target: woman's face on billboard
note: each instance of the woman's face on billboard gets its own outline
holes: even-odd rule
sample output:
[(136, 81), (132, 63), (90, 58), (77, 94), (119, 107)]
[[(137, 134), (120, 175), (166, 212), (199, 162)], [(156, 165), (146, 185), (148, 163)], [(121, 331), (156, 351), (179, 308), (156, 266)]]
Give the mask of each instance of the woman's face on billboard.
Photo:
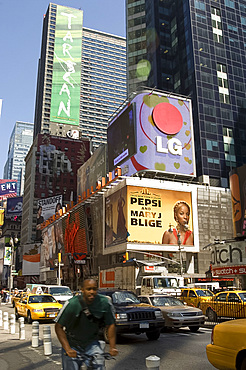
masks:
[(185, 225), (189, 223), (190, 212), (188, 206), (184, 204), (181, 204), (178, 208), (176, 212), (176, 221), (181, 225)]

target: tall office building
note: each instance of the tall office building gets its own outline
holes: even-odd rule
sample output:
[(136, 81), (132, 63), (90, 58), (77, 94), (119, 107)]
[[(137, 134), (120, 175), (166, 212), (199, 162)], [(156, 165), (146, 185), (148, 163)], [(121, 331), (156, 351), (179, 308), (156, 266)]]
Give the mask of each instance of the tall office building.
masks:
[(10, 137), (8, 153), (8, 157), (5, 164), (4, 169), (4, 179), (10, 179), (17, 180), (17, 195), (22, 195), (24, 188), (25, 162), (25, 158), (32, 144), (33, 140), (33, 130), (34, 124), (32, 123), (17, 121), (14, 127)]
[(44, 19), (41, 52), (39, 63), (36, 99), (34, 138), (39, 133), (45, 133), (58, 136), (67, 136), (75, 138), (82, 135), (91, 139), (94, 147), (106, 142), (106, 129), (109, 117), (126, 100), (126, 42), (124, 38), (93, 30), (83, 28), (83, 11), (50, 3)]
[(126, 42), (125, 38), (101, 32), (86, 28), (83, 28), (82, 55), (82, 67), (81, 98), (80, 125), (82, 135), (90, 138), (95, 148), (101, 143), (107, 143), (107, 131), (108, 119), (115, 111), (126, 99)]
[(159, 0), (126, 0), (127, 16), (128, 93), (133, 92), (142, 85), (192, 97), (197, 174), (202, 182), (206, 182), (216, 186), (228, 187), (228, 173), (232, 168), (246, 163), (246, 137), (245, 122), (246, 116), (245, 83), (246, 76), (245, 61), (246, 33), (246, 2), (242, 0)]

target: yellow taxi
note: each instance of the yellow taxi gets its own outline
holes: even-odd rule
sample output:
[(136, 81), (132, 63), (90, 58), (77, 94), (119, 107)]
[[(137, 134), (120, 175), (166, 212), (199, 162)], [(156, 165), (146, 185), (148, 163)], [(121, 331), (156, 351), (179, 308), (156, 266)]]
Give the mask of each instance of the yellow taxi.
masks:
[(12, 297), (12, 305), (14, 309), (16, 302), (20, 300), (23, 296), (25, 296), (29, 294), (30, 293), (26, 292), (20, 291), (22, 292), (19, 292), (15, 295)]
[(246, 319), (236, 319), (234, 320), (226, 321), (214, 326), (211, 337), (211, 344), (206, 345), (206, 351), (208, 360), (217, 369), (246, 370), (246, 343), (245, 339), (246, 335)]
[(63, 306), (63, 305), (56, 301), (56, 300), (52, 295), (48, 294), (33, 294), (29, 293), (28, 295), (24, 295), (20, 300), (15, 303), (15, 315), (17, 320), (21, 316), (26, 318), (27, 322), (31, 324), (33, 320), (48, 320), (53, 319), (57, 316), (59, 311)]
[(201, 302), (206, 302), (211, 300), (214, 296), (214, 295), (209, 289), (191, 288), (181, 288), (181, 296), (178, 298), (182, 301), (188, 303), (186, 304), (192, 306), (200, 308)]
[(208, 318), (211, 321), (216, 321), (218, 317), (233, 318), (246, 318), (246, 291), (239, 290), (235, 291), (226, 291), (215, 294), (212, 300), (208, 302), (204, 302), (200, 305), (203, 312)]

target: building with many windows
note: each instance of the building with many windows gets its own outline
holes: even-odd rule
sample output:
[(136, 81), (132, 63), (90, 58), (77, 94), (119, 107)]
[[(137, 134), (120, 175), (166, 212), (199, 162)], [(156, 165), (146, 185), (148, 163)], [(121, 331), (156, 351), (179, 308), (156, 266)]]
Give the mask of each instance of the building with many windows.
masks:
[(8, 156), (4, 168), (4, 179), (10, 179), (17, 180), (17, 195), (22, 195), (24, 188), (25, 162), (25, 158), (32, 144), (33, 140), (33, 123), (17, 121), (15, 125), (11, 134), (9, 143)]
[(82, 64), (81, 99), (80, 122), (80, 127), (83, 136), (88, 137), (92, 140), (93, 146), (96, 147), (101, 143), (107, 143), (107, 128), (109, 119), (119, 106), (123, 103), (126, 98), (126, 43), (125, 38), (97, 31), (91, 29), (83, 28), (82, 51)]
[(220, 0), (216, 1), (202, 0), (167, 0), (163, 1), (141, 0), (127, 0), (127, 38), (128, 94), (143, 85), (191, 97), (193, 108), (193, 115), (196, 155), (197, 174), (200, 181), (216, 186), (228, 187), (228, 174), (231, 169), (246, 162), (246, 138), (245, 121), (246, 117), (245, 82), (246, 77), (245, 62), (246, 32), (246, 0)]
[(38, 79), (37, 83), (34, 137), (39, 133), (45, 133), (58, 136), (76, 137), (81, 136), (90, 138), (94, 147), (106, 142), (106, 130), (109, 118), (113, 113), (126, 99), (126, 43), (125, 38), (89, 29), (83, 27), (83, 11), (50, 3), (44, 19), (41, 52), (39, 63)]

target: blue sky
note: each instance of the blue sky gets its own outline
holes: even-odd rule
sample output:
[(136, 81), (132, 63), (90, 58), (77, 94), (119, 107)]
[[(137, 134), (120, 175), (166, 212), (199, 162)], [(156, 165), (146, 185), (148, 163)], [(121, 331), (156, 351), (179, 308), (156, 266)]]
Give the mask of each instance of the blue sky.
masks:
[[(36, 88), (37, 72), (38, 60), (40, 55), (42, 28), (43, 16), (46, 12), (49, 2), (45, 0), (0, 0), (0, 43), (1, 47), (0, 62), (0, 99), (3, 99), (2, 112), (0, 120), (1, 135), (0, 178), (3, 178), (3, 171), (7, 156), (9, 141), (10, 136), (16, 121), (33, 122), (34, 116)], [(53, 2), (57, 4), (81, 9), (84, 13), (84, 26), (89, 28), (121, 36), (125, 36), (125, 0), (58, 0)]]

